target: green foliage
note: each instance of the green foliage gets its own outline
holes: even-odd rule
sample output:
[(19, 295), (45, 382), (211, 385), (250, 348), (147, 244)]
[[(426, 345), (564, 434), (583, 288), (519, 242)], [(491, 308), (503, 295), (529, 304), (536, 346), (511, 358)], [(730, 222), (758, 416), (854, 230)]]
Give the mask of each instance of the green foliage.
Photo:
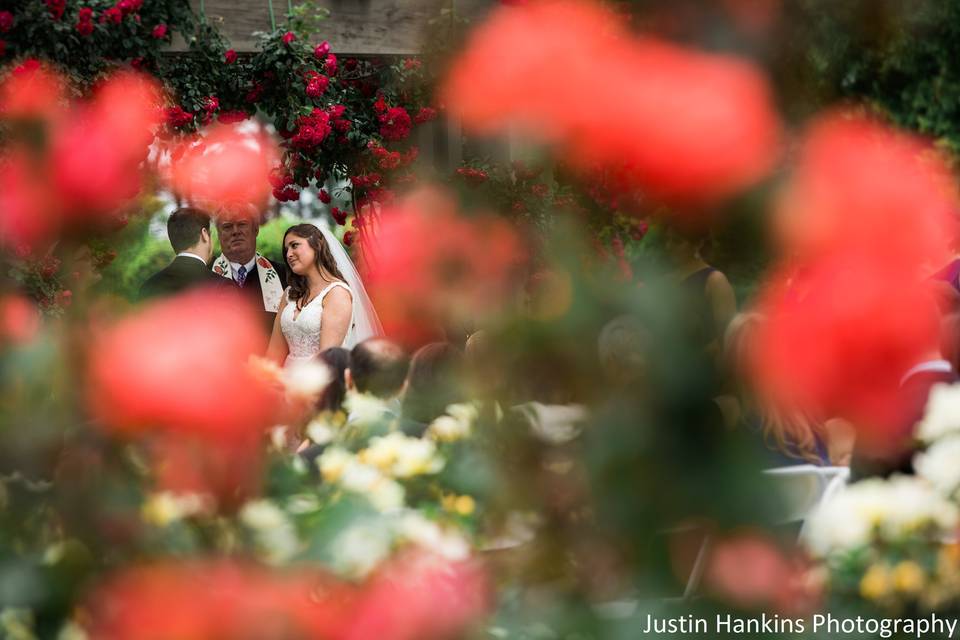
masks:
[(158, 200), (153, 199), (146, 201), (140, 214), (133, 217), (126, 227), (114, 240), (117, 251), (117, 255), (113, 262), (102, 271), (102, 279), (99, 287), (103, 292), (113, 294), (132, 301), (137, 298), (140, 286), (152, 275), (168, 264), (174, 258), (174, 253), (165, 236), (157, 236), (150, 233), (150, 221), (157, 215), (163, 204)]
[(267, 223), (261, 226), (259, 232), (257, 240), (257, 250), (269, 259), (284, 264), (282, 246), (283, 236), (286, 230), (291, 226), (302, 221), (301, 220), (285, 217), (280, 217), (271, 220)]

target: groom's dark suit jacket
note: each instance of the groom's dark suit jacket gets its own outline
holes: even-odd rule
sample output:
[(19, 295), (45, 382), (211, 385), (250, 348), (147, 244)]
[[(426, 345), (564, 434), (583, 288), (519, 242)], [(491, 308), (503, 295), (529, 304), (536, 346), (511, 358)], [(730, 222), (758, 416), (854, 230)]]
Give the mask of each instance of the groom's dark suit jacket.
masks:
[[(251, 272), (246, 278), (244, 284), (240, 289), (263, 315), (264, 322), (268, 337), (272, 331), (276, 313), (266, 311), (263, 306), (262, 291), (259, 272), (260, 270), (260, 265), (256, 265), (256, 272)], [(285, 289), (287, 285), (287, 269), (281, 264), (268, 260), (276, 271), (280, 278), (281, 287)], [(211, 275), (221, 280), (237, 286), (235, 281), (215, 274), (210, 271)]]
[(211, 286), (222, 290), (229, 286), (222, 278), (215, 275), (201, 261), (189, 256), (177, 256), (169, 265), (146, 280), (140, 290), (140, 299), (146, 299), (159, 296), (171, 295), (198, 286)]

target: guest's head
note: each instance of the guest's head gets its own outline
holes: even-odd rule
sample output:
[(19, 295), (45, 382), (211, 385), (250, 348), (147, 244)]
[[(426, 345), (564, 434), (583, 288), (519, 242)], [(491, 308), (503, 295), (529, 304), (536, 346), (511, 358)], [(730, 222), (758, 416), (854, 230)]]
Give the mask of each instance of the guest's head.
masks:
[(245, 264), (254, 258), (256, 251), (256, 243), (259, 230), (259, 216), (251, 209), (240, 212), (235, 212), (219, 217), (217, 221), (217, 229), (222, 250), (224, 255), (229, 261), (240, 264)]
[(357, 344), (349, 353), (349, 385), (361, 393), (367, 393), (382, 399), (388, 399), (398, 395), (403, 386), (409, 364), (409, 359), (405, 351), (398, 345), (384, 338), (372, 338)]
[(305, 223), (292, 226), (285, 232), (283, 239), (283, 250), (284, 258), (290, 270), (288, 281), (290, 285), (290, 300), (297, 300), (307, 295), (310, 275), (318, 275), (329, 281), (343, 279), (334, 259), (331, 250), (321, 232), (315, 225)]
[(328, 366), (332, 375), (331, 381), (328, 385), (318, 401), (317, 406), (317, 411), (340, 411), (345, 396), (346, 388), (346, 372), (349, 366), (350, 351), (340, 347), (331, 347), (320, 353), (318, 359)]
[(212, 256), (212, 245), (210, 233), (210, 215), (198, 209), (186, 207), (178, 209), (172, 213), (167, 222), (167, 231), (169, 240), (173, 249), (176, 253), (189, 252), (199, 256), (209, 263)]
[(707, 242), (708, 237), (705, 233), (667, 226), (664, 233), (664, 250), (669, 260), (677, 265), (695, 258), (702, 259), (704, 248)]
[(618, 387), (623, 387), (643, 380), (646, 365), (647, 333), (636, 317), (625, 315), (613, 319), (604, 326), (598, 338), (598, 351), (601, 367), (608, 381)]
[(463, 363), (463, 357), (460, 351), (448, 343), (431, 343), (418, 350), (413, 356), (404, 386), (402, 405), (402, 414), (404, 419), (426, 424), (443, 414), (447, 406), (462, 401), (463, 396), (459, 386)]

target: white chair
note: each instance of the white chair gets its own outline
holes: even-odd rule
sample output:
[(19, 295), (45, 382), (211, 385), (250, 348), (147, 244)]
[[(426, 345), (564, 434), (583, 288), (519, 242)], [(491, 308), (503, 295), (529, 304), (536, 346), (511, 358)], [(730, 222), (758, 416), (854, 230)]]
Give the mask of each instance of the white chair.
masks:
[(850, 474), (849, 467), (820, 467), (812, 465), (795, 465), (764, 470), (764, 474), (773, 481), (774, 488), (782, 497), (781, 510), (774, 518), (778, 524), (801, 522), (799, 538), (804, 538), (807, 518), (824, 500), (828, 499), (847, 483)]

